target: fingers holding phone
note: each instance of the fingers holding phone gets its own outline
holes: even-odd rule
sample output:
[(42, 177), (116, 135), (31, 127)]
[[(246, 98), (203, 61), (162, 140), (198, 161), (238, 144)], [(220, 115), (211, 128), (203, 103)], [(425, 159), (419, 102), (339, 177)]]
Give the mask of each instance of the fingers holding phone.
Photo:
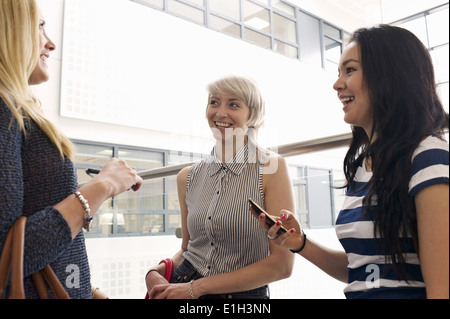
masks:
[(299, 240), (302, 240), (303, 233), (300, 224), (293, 213), (286, 210), (282, 210), (280, 216), (274, 216), (270, 215), (259, 206), (253, 200), (249, 199), (250, 205), (250, 210), (254, 217), (258, 219), (261, 228), (267, 231), (269, 238), (282, 247), (290, 249), (296, 249), (298, 245)]
[(253, 214), (256, 216), (262, 217), (259, 215), (264, 215), (264, 220), (267, 226), (271, 227), (275, 225), (278, 227), (276, 234), (278, 235), (282, 235), (282, 234), (287, 232), (287, 230), (285, 227), (281, 226), (281, 222), (278, 221), (276, 217), (272, 216), (269, 214), (255, 202), (251, 199), (249, 199), (250, 205), (253, 210)]
[[(305, 237), (300, 225), (297, 220), (293, 214), (287, 211), (282, 211), (281, 217), (276, 217), (277, 221), (276, 224), (271, 227), (267, 230), (268, 236), (274, 243), (284, 248), (290, 249), (292, 251), (298, 251), (298, 248), (301, 247)], [(265, 216), (261, 213), (260, 222), (260, 226), (265, 225)], [(279, 231), (280, 227), (284, 227), (289, 230), (284, 233), (280, 234)]]

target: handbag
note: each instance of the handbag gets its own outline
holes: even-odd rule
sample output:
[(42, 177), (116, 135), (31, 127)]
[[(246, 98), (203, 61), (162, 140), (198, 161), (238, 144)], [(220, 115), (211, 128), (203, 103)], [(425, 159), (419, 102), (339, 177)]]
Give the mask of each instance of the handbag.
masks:
[[(172, 259), (171, 258), (167, 258), (163, 260), (158, 264), (164, 263), (166, 266), (165, 274), (164, 278), (170, 283), (171, 278), (173, 273), (174, 268), (174, 264)], [(149, 299), (149, 295), (148, 292), (147, 292), (144, 299)]]
[[(9, 230), (0, 259), (0, 298), (3, 298), (8, 277), (10, 277), (10, 290), (9, 299), (24, 299), (25, 295), (23, 277), (23, 260), (25, 236), (25, 226), (27, 218), (22, 215)], [(47, 284), (57, 299), (69, 299), (69, 296), (49, 264), (45, 268), (33, 274), (32, 278), (39, 295), (40, 299), (49, 299), (49, 293)]]

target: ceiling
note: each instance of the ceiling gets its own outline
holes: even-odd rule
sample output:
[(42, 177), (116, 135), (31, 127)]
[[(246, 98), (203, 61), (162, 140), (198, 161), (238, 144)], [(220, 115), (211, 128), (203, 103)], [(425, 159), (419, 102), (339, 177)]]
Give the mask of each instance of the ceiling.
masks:
[(390, 23), (436, 7), (450, 2), (442, 0), (348, 0), (287, 0), (286, 2), (292, 3), (298, 7), (321, 18), (349, 32), (361, 27), (365, 27), (380, 23)]

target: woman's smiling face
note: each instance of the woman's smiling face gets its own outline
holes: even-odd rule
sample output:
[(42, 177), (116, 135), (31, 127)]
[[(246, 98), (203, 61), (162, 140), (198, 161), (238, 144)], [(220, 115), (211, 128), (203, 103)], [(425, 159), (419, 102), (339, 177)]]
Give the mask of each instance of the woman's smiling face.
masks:
[(227, 140), (234, 135), (238, 135), (245, 134), (248, 129), (248, 121), (250, 117), (250, 108), (239, 98), (233, 95), (224, 93), (222, 94), (215, 94), (210, 96), (208, 106), (206, 112), (206, 116), (210, 127), (213, 132), (214, 137), (218, 140), (226, 141)]
[(363, 128), (370, 137), (373, 120), (373, 115), (372, 108), (369, 96), (369, 92), (364, 80), (359, 49), (357, 42), (351, 42), (345, 49), (340, 59), (338, 71), (339, 71), (339, 76), (333, 87), (337, 91), (339, 99), (343, 105), (344, 117), (344, 121), (349, 124)]
[(39, 50), (40, 48), (39, 57), (36, 66), (34, 70), (30, 76), (28, 83), (31, 85), (36, 85), (48, 81), (49, 77), (48, 67), (47, 60), (50, 56), (51, 51), (55, 50), (55, 45), (52, 41), (47, 35), (45, 29), (45, 21), (41, 13), (39, 13), (39, 26), (35, 26), (39, 28)]

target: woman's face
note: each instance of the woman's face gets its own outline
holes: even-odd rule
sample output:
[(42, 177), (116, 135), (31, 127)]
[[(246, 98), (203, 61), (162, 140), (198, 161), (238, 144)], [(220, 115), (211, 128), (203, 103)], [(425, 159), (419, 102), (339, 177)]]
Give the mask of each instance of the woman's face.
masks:
[(47, 35), (45, 31), (45, 21), (42, 15), (43, 14), (39, 14), (39, 26), (35, 26), (39, 28), (39, 52), (40, 52), (37, 64), (29, 79), (29, 85), (36, 85), (48, 81), (49, 77), (47, 61), (50, 55), (51, 51), (55, 50), (55, 45), (50, 39)]
[(332, 87), (337, 91), (339, 99), (343, 105), (344, 117), (344, 121), (349, 124), (363, 128), (370, 137), (373, 120), (373, 114), (369, 96), (369, 92), (365, 83), (363, 76), (363, 71), (357, 42), (351, 42), (345, 49), (340, 59), (338, 71), (339, 71), (338, 79)]
[(244, 101), (233, 95), (227, 94), (215, 94), (210, 96), (206, 114), (207, 120), (215, 138), (219, 140), (225, 141), (230, 139), (230, 137), (247, 133), (248, 128), (247, 123), (250, 117), (250, 108), (246, 105)]

